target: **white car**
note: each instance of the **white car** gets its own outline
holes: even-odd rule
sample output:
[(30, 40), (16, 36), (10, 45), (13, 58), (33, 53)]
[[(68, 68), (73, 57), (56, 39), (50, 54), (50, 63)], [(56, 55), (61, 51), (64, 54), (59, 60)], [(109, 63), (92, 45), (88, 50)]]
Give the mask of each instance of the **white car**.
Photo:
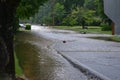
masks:
[(25, 28), (26, 26), (25, 25), (20, 23), (20, 25), (19, 23), (20, 27)]

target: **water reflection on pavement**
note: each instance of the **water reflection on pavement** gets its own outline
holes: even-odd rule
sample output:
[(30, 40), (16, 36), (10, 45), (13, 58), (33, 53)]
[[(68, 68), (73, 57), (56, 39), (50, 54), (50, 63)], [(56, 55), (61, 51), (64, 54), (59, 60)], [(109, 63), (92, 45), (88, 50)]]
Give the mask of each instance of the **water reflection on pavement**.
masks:
[(31, 32), (26, 32), (22, 31), (24, 32), (20, 32), (16, 35), (15, 46), (15, 50), (17, 54), (17, 56), (19, 60), (19, 62), (21, 66), (24, 71), (25, 76), (29, 79), (27, 80), (87, 80), (87, 77), (82, 74), (79, 70), (75, 68), (67, 61), (61, 56), (58, 54), (53, 50), (49, 48), (49, 46), (52, 42), (43, 38), (41, 38), (35, 34)]

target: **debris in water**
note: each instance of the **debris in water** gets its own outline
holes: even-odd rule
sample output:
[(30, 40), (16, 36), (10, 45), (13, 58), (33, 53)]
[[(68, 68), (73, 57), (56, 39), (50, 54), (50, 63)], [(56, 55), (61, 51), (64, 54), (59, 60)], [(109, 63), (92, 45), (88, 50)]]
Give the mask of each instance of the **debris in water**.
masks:
[(65, 39), (63, 42), (64, 43), (66, 43)]

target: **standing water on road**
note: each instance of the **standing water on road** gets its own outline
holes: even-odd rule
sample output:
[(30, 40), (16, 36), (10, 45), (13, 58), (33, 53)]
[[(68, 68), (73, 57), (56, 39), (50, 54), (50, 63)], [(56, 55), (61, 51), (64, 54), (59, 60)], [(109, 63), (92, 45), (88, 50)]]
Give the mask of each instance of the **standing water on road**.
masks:
[[(15, 43), (15, 51), (17, 56), (19, 60), (20, 65), (23, 70), (25, 75), (28, 79), (29, 80), (87, 80), (87, 77), (83, 74), (77, 69), (72, 66), (71, 64), (55, 51), (49, 47), (52, 43), (52, 41), (48, 39), (48, 40), (44, 38), (44, 35), (39, 33), (44, 33), (44, 27), (35, 27), (35, 25), (32, 29), (32, 31), (22, 31), (18, 33), (17, 32)], [(46, 29), (46, 32), (49, 32), (49, 30)], [(55, 36), (54, 34), (53, 38)]]

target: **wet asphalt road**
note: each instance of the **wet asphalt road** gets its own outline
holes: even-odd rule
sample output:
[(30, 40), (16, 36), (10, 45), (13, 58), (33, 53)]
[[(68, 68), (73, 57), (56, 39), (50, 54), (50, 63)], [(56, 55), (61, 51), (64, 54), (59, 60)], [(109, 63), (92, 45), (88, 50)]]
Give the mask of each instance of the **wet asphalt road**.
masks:
[[(18, 51), (18, 56), (23, 56), (26, 55), (24, 60), (21, 62), (23, 67), (25, 71), (26, 76), (31, 80), (91, 80), (86, 76), (79, 70), (72, 65), (64, 58), (59, 54), (56, 52), (59, 52), (64, 55), (72, 58), (76, 60), (90, 68), (98, 72), (112, 80), (120, 80), (120, 76), (119, 78), (120, 72), (120, 61), (119, 63), (120, 57), (120, 43), (113, 42), (100, 40), (96, 40), (88, 38), (89, 37), (94, 37), (96, 36), (108, 37), (112, 35), (96, 34), (82, 34), (76, 33), (72, 31), (60, 30), (52, 29), (48, 29), (50, 28), (34, 25), (32, 27), (32, 31), (30, 32), (23, 32), (19, 34), (18, 35), (17, 41), (16, 46), (17, 44), (16, 51)], [(63, 43), (64, 40), (67, 43)], [(21, 55), (21, 49), (23, 54)]]
[[(50, 48), (51, 44), (54, 42), (48, 39), (44, 38), (45, 36), (41, 34), (41, 29), (36, 29), (34, 26), (33, 31), (29, 31), (25, 32), (23, 31), (21, 32), (16, 35), (15, 46), (15, 50), (17, 54), (18, 59), (21, 66), (24, 71), (25, 75), (28, 79), (29, 80), (87, 80), (87, 77), (79, 70), (72, 65), (65, 59), (60, 55), (53, 49)], [(44, 33), (45, 33), (43, 29), (42, 31)]]
[[(71, 31), (58, 30), (52, 29), (46, 29), (45, 34), (41, 34), (45, 37), (49, 39), (54, 40), (54, 44), (52, 46), (55, 50), (59, 52), (63, 55), (70, 57), (72, 59), (74, 59), (79, 62), (83, 64), (88, 67), (94, 71), (95, 71), (103, 75), (109, 79), (110, 80), (120, 80), (120, 43), (116, 42), (100, 40), (98, 40), (87, 38), (90, 37), (108, 37), (112, 35), (98, 34), (81, 34), (75, 33)], [(66, 43), (63, 43), (63, 41), (66, 41)]]

